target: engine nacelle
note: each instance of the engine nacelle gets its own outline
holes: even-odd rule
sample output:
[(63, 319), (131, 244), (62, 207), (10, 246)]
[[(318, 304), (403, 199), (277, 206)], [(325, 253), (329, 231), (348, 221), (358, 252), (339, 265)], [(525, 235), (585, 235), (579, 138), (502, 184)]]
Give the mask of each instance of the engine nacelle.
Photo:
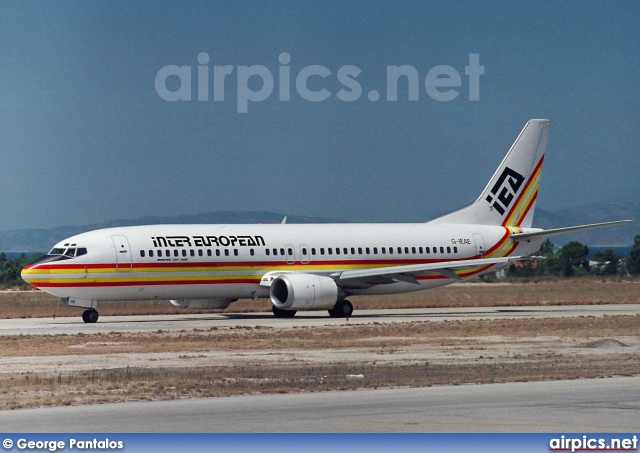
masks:
[(235, 299), (221, 298), (215, 299), (186, 299), (170, 300), (171, 304), (175, 306), (180, 308), (191, 309), (224, 309), (228, 307)]
[(338, 297), (338, 287), (332, 278), (308, 274), (283, 274), (274, 279), (270, 287), (270, 298), (273, 304), (277, 308), (287, 310), (319, 310), (330, 309), (336, 304)]

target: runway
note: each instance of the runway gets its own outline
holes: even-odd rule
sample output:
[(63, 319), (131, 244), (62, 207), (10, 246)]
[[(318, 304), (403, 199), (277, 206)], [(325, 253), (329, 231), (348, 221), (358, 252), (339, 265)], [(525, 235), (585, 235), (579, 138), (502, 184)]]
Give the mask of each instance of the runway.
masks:
[(640, 377), (562, 381), (371, 390), (300, 394), (260, 395), (153, 402), (143, 402), (17, 410), (0, 412), (0, 424), (5, 432), (294, 432), (555, 432), (640, 432)]
[(294, 318), (286, 319), (275, 318), (271, 313), (237, 313), (229, 312), (210, 314), (160, 315), (140, 316), (102, 316), (96, 324), (86, 324), (80, 319), (81, 310), (77, 317), (13, 319), (0, 319), (0, 335), (14, 335), (37, 334), (46, 335), (91, 333), (172, 331), (198, 329), (248, 327), (290, 328), (297, 326), (324, 326), (341, 324), (347, 322), (354, 324), (379, 323), (393, 323), (423, 321), (470, 320), (512, 318), (548, 318), (586, 316), (640, 315), (640, 304), (615, 304), (611, 305), (586, 305), (511, 307), (477, 307), (362, 310), (355, 311), (350, 320), (330, 318), (325, 311), (317, 312), (300, 312)]

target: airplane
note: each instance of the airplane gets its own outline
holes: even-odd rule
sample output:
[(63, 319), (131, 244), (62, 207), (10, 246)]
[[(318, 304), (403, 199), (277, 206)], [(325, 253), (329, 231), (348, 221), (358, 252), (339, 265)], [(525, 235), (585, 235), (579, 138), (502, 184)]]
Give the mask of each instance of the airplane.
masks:
[(62, 304), (84, 308), (82, 318), (87, 323), (96, 323), (99, 316), (96, 308), (99, 301), (168, 300), (175, 306), (188, 309), (224, 309), (238, 299), (270, 298), (274, 316), (282, 318), (293, 317), (299, 310), (328, 310), (330, 317), (350, 317), (354, 307), (347, 297), (354, 295), (386, 295), (424, 290), (463, 281), (501, 268), (538, 251), (543, 241), (549, 236), (630, 222), (626, 220), (546, 230), (531, 228), (549, 130), (549, 120), (531, 119), (524, 127), (478, 198), (468, 206), (425, 223), (391, 224), (288, 224), (284, 218), (281, 224), (216, 224), (131, 226), (95, 230), (70, 237), (57, 243), (47, 255), (24, 267), (20, 276), (29, 284), (60, 298)]

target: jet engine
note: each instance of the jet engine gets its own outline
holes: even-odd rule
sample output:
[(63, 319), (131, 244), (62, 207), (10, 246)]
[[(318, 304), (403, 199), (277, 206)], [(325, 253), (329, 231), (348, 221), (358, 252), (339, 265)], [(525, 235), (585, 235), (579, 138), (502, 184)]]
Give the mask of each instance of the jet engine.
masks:
[(224, 309), (228, 307), (236, 299), (224, 298), (217, 298), (215, 299), (184, 299), (170, 300), (171, 304), (175, 306), (180, 308), (191, 309)]
[(274, 279), (270, 287), (270, 298), (274, 307), (283, 310), (320, 310), (333, 308), (338, 300), (338, 287), (332, 278), (308, 274), (283, 274)]

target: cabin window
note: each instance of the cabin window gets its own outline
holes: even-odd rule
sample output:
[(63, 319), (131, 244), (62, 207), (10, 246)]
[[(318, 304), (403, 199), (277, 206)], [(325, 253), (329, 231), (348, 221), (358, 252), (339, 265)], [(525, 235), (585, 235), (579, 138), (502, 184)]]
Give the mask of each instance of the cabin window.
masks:
[(455, 251), (453, 252), (457, 254), (458, 253), (458, 249), (457, 246), (454, 246), (453, 250)]
[(215, 253), (217, 257), (221, 256), (221, 253), (219, 249), (218, 250), (217, 248)]
[(386, 248), (384, 247), (381, 248), (381, 253), (384, 254), (386, 254)]
[(294, 253), (292, 248), (288, 248), (287, 251), (288, 249), (288, 254), (289, 256), (293, 256)]
[(145, 251), (143, 250), (140, 251), (140, 256), (143, 257), (145, 257)]
[(400, 247), (397, 248), (397, 253), (400, 254), (402, 254), (402, 248)]
[(447, 247), (447, 253), (451, 253), (451, 247)]
[(362, 255), (363, 251), (363, 250), (360, 246), (358, 249), (358, 254)]
[(195, 256), (195, 252), (194, 250), (190, 250), (190, 256), (193, 257)]
[(343, 248), (343, 254), (347, 255), (348, 254), (348, 250), (345, 246), (345, 248)]
[(440, 253), (443, 254), (444, 254), (444, 247), (440, 247)]
[(202, 257), (203, 255), (203, 250), (199, 249), (198, 252), (198, 256)]
[(419, 254), (423, 254), (423, 247), (419, 247)]
[(153, 257), (154, 256), (154, 252), (153, 250), (149, 250), (149, 257)]
[(350, 250), (351, 250), (351, 254), (354, 255), (356, 254), (355, 250), (356, 249), (352, 247)]
[(325, 250), (324, 248), (320, 248), (320, 255), (324, 255), (325, 254)]
[(307, 248), (304, 247), (301, 249), (302, 253), (303, 256), (307, 256)]
[(327, 249), (328, 255), (332, 255), (332, 248), (329, 248)]
[(315, 256), (316, 254), (316, 249), (314, 248), (311, 249), (311, 254)]
[(284, 248), (280, 248), (280, 255), (283, 256), (285, 255), (285, 250)]
[[(187, 251), (183, 249), (182, 252), (182, 256), (185, 257), (187, 256)], [(175, 256), (178, 256), (178, 252), (179, 251), (175, 250)]]
[(229, 256), (229, 250), (227, 249), (224, 250), (224, 255), (227, 256)]
[(376, 254), (378, 254), (378, 248), (376, 247), (373, 248), (373, 253)]
[(234, 249), (233, 252), (234, 256), (238, 256), (239, 254), (239, 253), (238, 249)]
[(416, 247), (412, 247), (412, 249), (411, 249), (413, 254), (416, 254)]
[(365, 249), (367, 255), (370, 254), (370, 249), (371, 248), (367, 247)]
[(335, 251), (336, 255), (340, 255), (340, 248), (338, 247), (337, 246)]
[(210, 257), (212, 256), (212, 251), (213, 250), (209, 249), (207, 251), (207, 256)]
[(270, 256), (270, 249), (266, 248), (268, 249), (265, 249), (265, 252), (266, 256)]

